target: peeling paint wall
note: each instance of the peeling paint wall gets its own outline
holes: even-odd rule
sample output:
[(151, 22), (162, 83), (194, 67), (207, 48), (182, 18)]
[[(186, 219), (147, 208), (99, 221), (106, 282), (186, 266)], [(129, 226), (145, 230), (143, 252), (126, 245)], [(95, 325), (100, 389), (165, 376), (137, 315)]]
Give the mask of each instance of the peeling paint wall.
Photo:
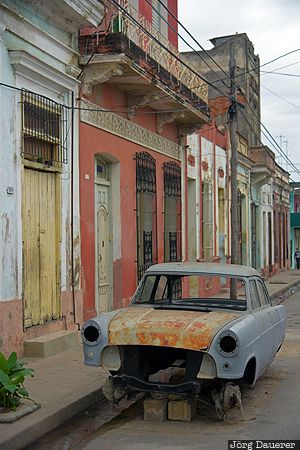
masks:
[[(71, 105), (72, 91), (77, 99), (79, 83), (76, 79), (76, 67), (73, 63), (77, 64), (76, 41), (79, 22), (65, 21), (66, 29), (63, 29), (64, 18), (55, 17), (54, 6), (48, 2), (38, 1), (33, 8), (30, 3), (4, 0), (0, 6), (0, 82), (19, 88), (24, 88), (63, 104)], [(24, 169), (22, 156), (21, 124), (22, 114), (19, 91), (0, 86), (0, 121), (1, 125), (0, 156), (0, 309), (1, 322), (0, 337), (4, 352), (15, 350), (22, 354), (22, 344), (25, 337), (23, 330), (23, 307), (22, 292), (24, 283), (22, 261), (22, 176)], [(73, 244), (74, 260), (74, 273), (75, 305), (78, 320), (82, 320), (80, 234), (79, 216), (78, 113), (74, 114), (74, 153), (71, 155), (71, 113), (68, 114), (65, 144), (68, 154), (68, 164), (61, 164), (61, 171), (56, 175), (59, 180), (60, 190), (59, 202), (60, 220), (59, 246), (60, 250), (60, 283), (62, 302), (62, 314), (66, 316), (66, 325), (71, 324), (73, 309), (71, 290), (72, 275), (71, 250)], [(71, 196), (71, 182), (72, 156), (73, 160), (73, 200)], [(71, 225), (72, 221), (74, 229), (73, 243), (71, 237)], [(68, 8), (63, 1), (59, 7)], [(73, 201), (73, 219), (71, 215), (71, 205)], [(60, 19), (63, 26), (57, 25)]]
[[(9, 300), (21, 297), (21, 269), (20, 260), (21, 248), (20, 222), (17, 215), (20, 214), (20, 180), (18, 175), (20, 172), (20, 163), (18, 155), (18, 147), (17, 136), (15, 130), (15, 109), (17, 105), (17, 99), (14, 92), (5, 88), (0, 88), (0, 117), (1, 129), (0, 152), (0, 168), (1, 172), (0, 181), (0, 231), (1, 235), (0, 256), (0, 301), (3, 299)], [(14, 84), (13, 72), (9, 62), (8, 53), (3, 38), (3, 28), (0, 28), (0, 80), (5, 83), (10, 84)]]

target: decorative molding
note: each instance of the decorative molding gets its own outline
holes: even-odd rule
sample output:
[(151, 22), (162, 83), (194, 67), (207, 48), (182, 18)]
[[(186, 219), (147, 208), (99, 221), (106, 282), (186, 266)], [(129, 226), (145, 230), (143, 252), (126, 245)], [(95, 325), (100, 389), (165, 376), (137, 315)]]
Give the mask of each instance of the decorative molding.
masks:
[(157, 129), (159, 133), (161, 133), (165, 124), (174, 122), (175, 120), (180, 118), (180, 119), (184, 118), (184, 113), (161, 113), (157, 115)]
[(202, 164), (202, 169), (206, 172), (208, 171), (209, 167), (208, 163), (206, 162), (208, 161), (203, 160), (201, 166)]
[(10, 62), (16, 73), (22, 76), (26, 75), (31, 80), (42, 79), (46, 81), (46, 86), (52, 87), (58, 91), (67, 90), (71, 91), (76, 89), (80, 82), (75, 78), (49, 65), (24, 51), (14, 50), (9, 52)]
[[(93, 110), (80, 110), (80, 117), (81, 121), (103, 130), (109, 132), (122, 138), (158, 152), (180, 161), (180, 149), (179, 145), (130, 121), (116, 114), (102, 110), (97, 105), (85, 100), (81, 100), (81, 107), (91, 109)], [(95, 109), (100, 109), (96, 111)]]
[(83, 79), (82, 90), (83, 94), (89, 96), (92, 94), (92, 90), (95, 85), (104, 83), (108, 81), (115, 76), (123, 76), (123, 67), (119, 64), (112, 63), (110, 64), (96, 65), (91, 65), (86, 68), (83, 73), (84, 75)]
[(103, 18), (104, 14), (104, 6), (99, 1), (95, 0), (60, 0), (61, 8), (63, 8), (63, 4), (66, 4), (68, 8), (66, 12), (66, 17), (70, 16), (69, 7), (74, 13), (80, 17), (80, 22), (78, 22), (78, 17), (76, 22), (82, 26), (89, 25), (97, 26)]

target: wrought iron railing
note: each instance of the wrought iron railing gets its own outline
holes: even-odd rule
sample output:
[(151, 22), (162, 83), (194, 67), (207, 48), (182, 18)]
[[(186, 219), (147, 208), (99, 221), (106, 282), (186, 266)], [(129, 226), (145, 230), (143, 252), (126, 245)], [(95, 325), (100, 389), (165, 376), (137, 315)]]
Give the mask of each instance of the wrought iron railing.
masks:
[(134, 7), (128, 0), (118, 0), (119, 5), (127, 12), (118, 11), (118, 15), (112, 19), (112, 32), (121, 32), (144, 51), (146, 56), (154, 59), (160, 66), (166, 70), (200, 99), (207, 103), (208, 99), (208, 88), (207, 83), (183, 63), (178, 49), (162, 34), (140, 13)]

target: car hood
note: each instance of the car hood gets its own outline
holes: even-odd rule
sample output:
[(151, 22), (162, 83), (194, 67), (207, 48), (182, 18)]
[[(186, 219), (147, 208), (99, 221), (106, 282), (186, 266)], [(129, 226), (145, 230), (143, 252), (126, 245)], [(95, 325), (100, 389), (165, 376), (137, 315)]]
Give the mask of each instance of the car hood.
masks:
[(241, 313), (235, 311), (229, 312), (219, 311), (203, 312), (199, 311), (163, 310), (151, 308), (137, 307), (130, 307), (119, 312), (111, 321), (108, 328), (109, 336), (109, 345), (139, 345), (160, 346), (181, 348), (193, 350), (207, 350), (213, 338), (222, 327), (241, 315)]

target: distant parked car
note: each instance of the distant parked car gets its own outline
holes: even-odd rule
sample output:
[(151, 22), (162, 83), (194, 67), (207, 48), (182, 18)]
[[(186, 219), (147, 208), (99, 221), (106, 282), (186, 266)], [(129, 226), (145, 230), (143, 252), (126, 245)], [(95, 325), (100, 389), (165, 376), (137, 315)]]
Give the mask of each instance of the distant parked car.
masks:
[[(257, 271), (249, 267), (234, 265), (190, 262), (152, 265), (145, 273), (128, 307), (100, 315), (84, 323), (82, 330), (85, 365), (101, 366), (110, 372), (113, 383), (127, 389), (147, 392), (186, 393), (199, 393), (206, 380), (243, 380), (252, 385), (271, 363), (284, 340), (286, 320), (286, 313), (283, 305), (272, 305), (263, 280)], [(182, 377), (174, 381), (174, 377), (160, 382), (152, 376), (162, 370), (169, 369), (172, 373), (177, 367)]]

